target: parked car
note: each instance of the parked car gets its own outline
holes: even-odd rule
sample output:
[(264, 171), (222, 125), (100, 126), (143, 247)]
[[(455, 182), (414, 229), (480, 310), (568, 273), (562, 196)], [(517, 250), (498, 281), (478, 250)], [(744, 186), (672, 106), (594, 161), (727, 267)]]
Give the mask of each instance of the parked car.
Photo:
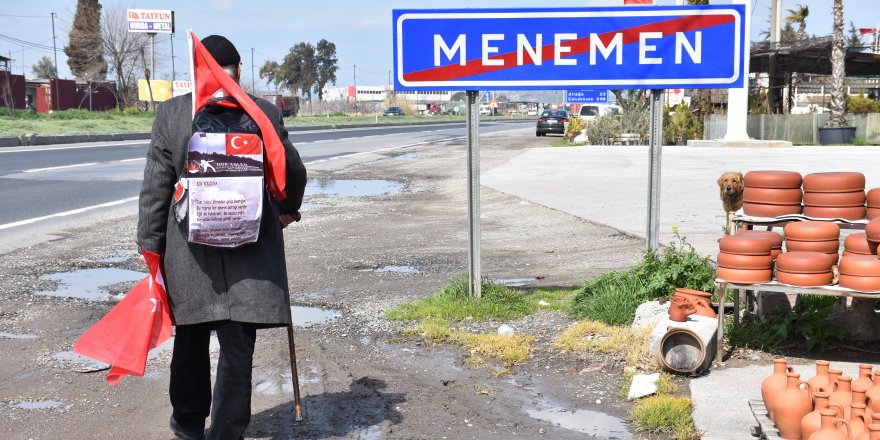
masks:
[(549, 133), (554, 133), (564, 135), (565, 131), (565, 127), (570, 118), (568, 111), (555, 109), (551, 109), (547, 110), (544, 110), (537, 121), (536, 130), (536, 136), (543, 136)]
[(270, 94), (266, 95), (261, 95), (260, 98), (264, 99), (271, 103), (280, 109), (284, 117), (292, 116), (296, 116), (299, 107), (298, 100), (294, 97), (285, 96), (277, 94)]
[(383, 116), (405, 116), (405, 114), (404, 110), (400, 107), (393, 106), (388, 108), (383, 112)]
[(610, 114), (617, 115), (621, 115), (621, 109), (619, 106), (611, 104), (584, 104), (580, 109), (578, 115), (586, 123), (598, 117)]
[(479, 109), (479, 115), (491, 116), (494, 112), (494, 109), (488, 104), (480, 104)]

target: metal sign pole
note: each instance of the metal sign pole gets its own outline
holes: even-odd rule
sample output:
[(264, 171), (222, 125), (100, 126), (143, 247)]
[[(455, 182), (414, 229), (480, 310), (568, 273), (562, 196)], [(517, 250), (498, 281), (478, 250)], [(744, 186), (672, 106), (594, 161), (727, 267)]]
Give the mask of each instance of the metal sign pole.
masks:
[(651, 249), (659, 249), (659, 215), (661, 172), (661, 165), (663, 134), (662, 125), (663, 118), (662, 89), (651, 89), (650, 109), (651, 113), (650, 132), (649, 178), (648, 197), (648, 207), (646, 241), (646, 248)]
[(469, 203), (468, 207), (469, 219), (469, 293), (471, 297), (481, 298), (480, 242), (480, 211), (479, 204), (480, 200), (479, 161), (479, 91), (467, 91), (468, 109), (467, 123), (468, 135), (468, 191)]

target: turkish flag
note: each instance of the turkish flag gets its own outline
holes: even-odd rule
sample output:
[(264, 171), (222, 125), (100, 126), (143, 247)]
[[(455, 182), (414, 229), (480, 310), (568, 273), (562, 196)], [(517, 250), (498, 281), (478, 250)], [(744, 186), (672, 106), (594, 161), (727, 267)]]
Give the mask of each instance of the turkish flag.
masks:
[(247, 113), (259, 126), (266, 149), (266, 184), (271, 194), (279, 201), (285, 199), (286, 171), (286, 161), (284, 147), (272, 123), (250, 96), (222, 69), (192, 31), (188, 31), (188, 37), (190, 44), (191, 72), (193, 88), (193, 116), (213, 98), (231, 96), (237, 101), (237, 105)]
[(624, 5), (653, 5), (655, 1), (651, 0), (624, 0)]
[(172, 322), (161, 268), (160, 255), (144, 250), (142, 252), (149, 269), (149, 275), (142, 280), (113, 308), (78, 339), (73, 351), (99, 361), (111, 364), (111, 368), (106, 379), (109, 384), (115, 386), (122, 377), (128, 375), (143, 376), (149, 350), (160, 345), (172, 335)]
[(859, 28), (859, 30), (860, 34), (864, 35), (865, 34), (872, 34), (877, 32), (877, 28)]
[(226, 155), (262, 155), (262, 149), (263, 145), (258, 135), (252, 134), (228, 133), (226, 136)]

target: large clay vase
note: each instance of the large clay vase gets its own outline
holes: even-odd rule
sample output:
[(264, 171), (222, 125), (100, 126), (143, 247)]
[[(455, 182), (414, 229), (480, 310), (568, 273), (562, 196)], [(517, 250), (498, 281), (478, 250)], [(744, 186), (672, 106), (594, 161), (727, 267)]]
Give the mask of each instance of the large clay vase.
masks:
[(853, 403), (851, 410), (852, 414), (849, 420), (850, 434), (850, 439), (857, 439), (867, 432), (867, 427), (870, 422), (870, 420), (866, 413), (866, 409), (865, 405)]
[(864, 390), (868, 390), (873, 384), (872, 377), (872, 364), (859, 364), (859, 377), (852, 382), (852, 386), (854, 390), (860, 388)]
[[(800, 380), (800, 374), (796, 373), (786, 373), (787, 381), (787, 385), (786, 389), (778, 393), (774, 404), (773, 419), (779, 431), (781, 437), (785, 439), (801, 439), (801, 421), (812, 409), (812, 403), (808, 389), (806, 382)], [(803, 390), (799, 385), (804, 384), (807, 388)]]
[(834, 369), (829, 369), (829, 381), (827, 387), (822, 390), (831, 394), (834, 390), (834, 388), (838, 380), (842, 375), (842, 370)]
[(867, 398), (866, 394), (867, 388), (864, 387), (864, 384), (857, 384), (854, 380), (851, 387), (852, 389), (852, 401), (851, 405), (859, 404), (867, 406)]
[(669, 317), (670, 321), (683, 322), (687, 321), (687, 317), (698, 312), (691, 303), (686, 299), (682, 297), (677, 297), (673, 296), (669, 309)]
[(852, 391), (851, 386), (852, 378), (847, 376), (840, 376), (838, 379), (833, 391), (830, 395), (829, 399), (830, 405), (839, 405), (843, 410), (843, 419), (848, 421), (851, 417)]
[[(829, 409), (820, 411), (821, 419), (821, 426), (820, 430), (807, 437), (806, 440), (850, 440), (848, 421), (837, 418), (836, 410)], [(842, 424), (845, 426), (845, 430), (842, 430), (837, 427)]]
[(857, 438), (857, 440), (880, 440), (880, 424), (875, 423), (867, 425), (868, 432), (864, 433), (862, 436)]
[[(816, 360), (816, 375), (808, 380), (807, 381), (814, 396), (817, 392), (826, 391), (829, 395), (831, 390), (828, 390), (829, 380), (830, 380), (829, 375), (830, 362), (825, 360)], [(818, 421), (819, 417), (817, 412), (816, 420)]]
[(696, 310), (696, 314), (712, 318), (716, 318), (718, 316), (711, 306), (711, 293), (692, 289), (680, 288), (676, 288), (673, 297), (677, 296), (681, 296), (685, 298), (693, 305)]
[(770, 417), (773, 420), (774, 409), (775, 403), (779, 393), (786, 389), (788, 380), (785, 373), (794, 372), (793, 368), (788, 366), (786, 359), (779, 358), (773, 360), (773, 373), (762, 381), (761, 390), (761, 395)]
[(815, 410), (807, 414), (801, 421), (801, 426), (802, 438), (808, 438), (815, 432), (821, 429), (821, 418), (820, 411), (828, 409), (833, 409), (836, 411), (838, 419), (842, 417), (842, 415), (839, 407), (830, 408), (829, 406), (829, 393), (818, 391), (814, 395)]
[[(872, 386), (867, 390), (866, 395), (867, 398), (869, 411), (873, 414), (880, 414), (880, 371), (874, 371), (874, 381)], [(880, 424), (880, 420), (876, 423)]]

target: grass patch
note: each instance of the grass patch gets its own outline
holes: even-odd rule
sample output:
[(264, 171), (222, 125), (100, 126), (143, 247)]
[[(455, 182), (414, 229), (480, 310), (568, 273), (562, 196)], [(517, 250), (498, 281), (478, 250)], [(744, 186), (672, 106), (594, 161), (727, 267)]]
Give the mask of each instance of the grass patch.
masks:
[(285, 126), (292, 127), (324, 126), (328, 125), (332, 126), (347, 125), (375, 125), (408, 123), (413, 124), (428, 122), (449, 121), (447, 122), (461, 121), (465, 120), (465, 116), (418, 116), (412, 115), (400, 117), (387, 117), (372, 115), (341, 115), (337, 114), (323, 115), (310, 115), (301, 113), (294, 117), (288, 117), (284, 118)]
[(438, 293), (404, 305), (388, 311), (386, 317), (392, 320), (408, 320), (425, 319), (430, 317), (453, 321), (461, 320), (468, 318), (479, 320), (487, 320), (492, 319), (505, 320), (516, 319), (531, 313), (537, 309), (539, 300), (528, 298), (525, 294), (513, 291), (502, 285), (486, 280), (482, 281), (482, 298), (478, 300), (470, 296), (468, 292), (468, 277), (459, 277), (448, 284)]
[(825, 322), (832, 311), (837, 298), (812, 295), (800, 295), (801, 307), (785, 312), (770, 313), (764, 321), (760, 321), (744, 318), (740, 324), (735, 326), (731, 322), (725, 323), (725, 332), (731, 345), (733, 346), (763, 350), (771, 350), (789, 344), (803, 344), (806, 349), (825, 348), (830, 342), (843, 340), (845, 332), (842, 328), (830, 325)]
[(554, 342), (554, 346), (564, 352), (590, 352), (610, 355), (626, 360), (629, 365), (641, 371), (651, 372), (657, 369), (656, 364), (648, 349), (650, 333), (652, 329), (648, 327), (635, 331), (628, 327), (607, 325), (601, 321), (579, 321), (567, 330)]
[(533, 336), (517, 334), (508, 336), (493, 334), (487, 334), (467, 333), (464, 332), (455, 334), (454, 341), (470, 349), (472, 353), (479, 355), (492, 357), (501, 360), (505, 366), (512, 366), (524, 362), (529, 358), (534, 340)]
[(644, 399), (633, 406), (630, 412), (630, 416), (638, 432), (649, 432), (668, 435), (675, 440), (691, 440), (699, 438), (699, 434), (693, 422), (692, 415), (692, 403), (690, 398), (665, 395), (659, 395)]
[(0, 137), (19, 136), (28, 134), (47, 135), (108, 134), (113, 133), (142, 132), (150, 132), (155, 116), (155, 112), (135, 113), (113, 111), (107, 112), (92, 112), (76, 109), (70, 109), (64, 111), (47, 114), (30, 111), (16, 111), (14, 117), (9, 116), (5, 111), (0, 115)]

